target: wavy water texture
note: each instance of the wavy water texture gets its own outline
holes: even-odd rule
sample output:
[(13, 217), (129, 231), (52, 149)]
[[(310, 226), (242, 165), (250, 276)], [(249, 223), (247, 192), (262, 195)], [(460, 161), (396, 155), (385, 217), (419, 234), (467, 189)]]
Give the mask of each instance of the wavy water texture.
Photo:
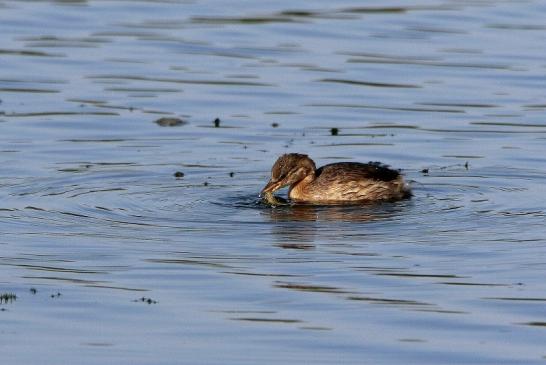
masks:
[[(459, 1), (437, 0), (370, 2), (283, 1), (271, 2), (68, 0), (22, 1), (0, 0), (0, 291), (1, 351), (7, 363), (148, 364), (194, 363), (219, 364), (544, 364), (546, 335), (544, 316), (546, 260), (544, 187), (546, 183), (544, 5), (541, 1)], [(257, 195), (268, 180), (273, 160), (287, 152), (308, 153), (319, 166), (340, 161), (381, 161), (401, 170), (414, 190), (412, 199), (392, 203), (343, 206), (265, 204)]]

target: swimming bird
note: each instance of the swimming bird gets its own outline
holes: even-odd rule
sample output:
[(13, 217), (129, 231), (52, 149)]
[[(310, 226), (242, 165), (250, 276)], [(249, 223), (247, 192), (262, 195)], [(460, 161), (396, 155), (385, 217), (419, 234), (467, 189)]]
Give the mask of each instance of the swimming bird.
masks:
[(268, 200), (273, 197), (273, 192), (290, 185), (288, 196), (293, 202), (310, 203), (347, 203), (397, 200), (409, 197), (411, 193), (409, 185), (405, 182), (400, 172), (378, 162), (361, 163), (353, 162), (340, 162), (326, 165), (317, 169), (315, 163), (308, 155), (295, 153), (281, 155), (274, 164), (271, 170), (271, 178), (260, 194)]

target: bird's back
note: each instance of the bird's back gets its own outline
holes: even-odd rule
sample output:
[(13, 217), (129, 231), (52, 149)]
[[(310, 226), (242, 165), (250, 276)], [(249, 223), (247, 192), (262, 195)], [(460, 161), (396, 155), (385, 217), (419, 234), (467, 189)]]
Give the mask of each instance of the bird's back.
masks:
[(340, 162), (323, 166), (316, 171), (315, 175), (317, 179), (333, 180), (337, 179), (348, 180), (356, 180), (369, 179), (377, 181), (384, 181), (386, 182), (395, 180), (401, 176), (400, 172), (378, 162), (361, 163), (355, 162)]
[(385, 165), (375, 162), (365, 163), (345, 162), (340, 162), (326, 165), (316, 170), (315, 175), (315, 179), (309, 184), (303, 188), (301, 192), (306, 200), (317, 202), (369, 201), (401, 199), (409, 195), (409, 190), (402, 177), (399, 171), (392, 169)]

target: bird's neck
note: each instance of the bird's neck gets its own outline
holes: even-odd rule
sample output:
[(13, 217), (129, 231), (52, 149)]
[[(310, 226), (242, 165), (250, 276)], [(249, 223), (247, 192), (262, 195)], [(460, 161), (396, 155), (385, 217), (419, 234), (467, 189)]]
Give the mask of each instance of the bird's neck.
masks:
[(297, 200), (304, 200), (307, 195), (307, 189), (308, 185), (312, 183), (315, 178), (314, 171), (301, 180), (291, 185), (288, 194), (289, 198)]

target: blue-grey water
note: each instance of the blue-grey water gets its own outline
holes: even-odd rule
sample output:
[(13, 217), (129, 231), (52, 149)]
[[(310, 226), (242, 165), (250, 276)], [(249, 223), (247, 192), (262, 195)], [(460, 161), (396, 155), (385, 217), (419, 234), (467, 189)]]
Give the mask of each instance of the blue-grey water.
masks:
[[(17, 364), (545, 364), (546, 358), (546, 3), (542, 1), (470, 1), (430, 0), (406, 1), (328, 1), (84, 0), (28, 1), (0, 0), (0, 296), (0, 350), (4, 363)], [(276, 157), (285, 152), (308, 153), (319, 165), (339, 161), (382, 161), (402, 170), (415, 190), (412, 200), (365, 207), (265, 206), (256, 198)], [(187, 123), (164, 127), (154, 122), (163, 117), (181, 118)]]

